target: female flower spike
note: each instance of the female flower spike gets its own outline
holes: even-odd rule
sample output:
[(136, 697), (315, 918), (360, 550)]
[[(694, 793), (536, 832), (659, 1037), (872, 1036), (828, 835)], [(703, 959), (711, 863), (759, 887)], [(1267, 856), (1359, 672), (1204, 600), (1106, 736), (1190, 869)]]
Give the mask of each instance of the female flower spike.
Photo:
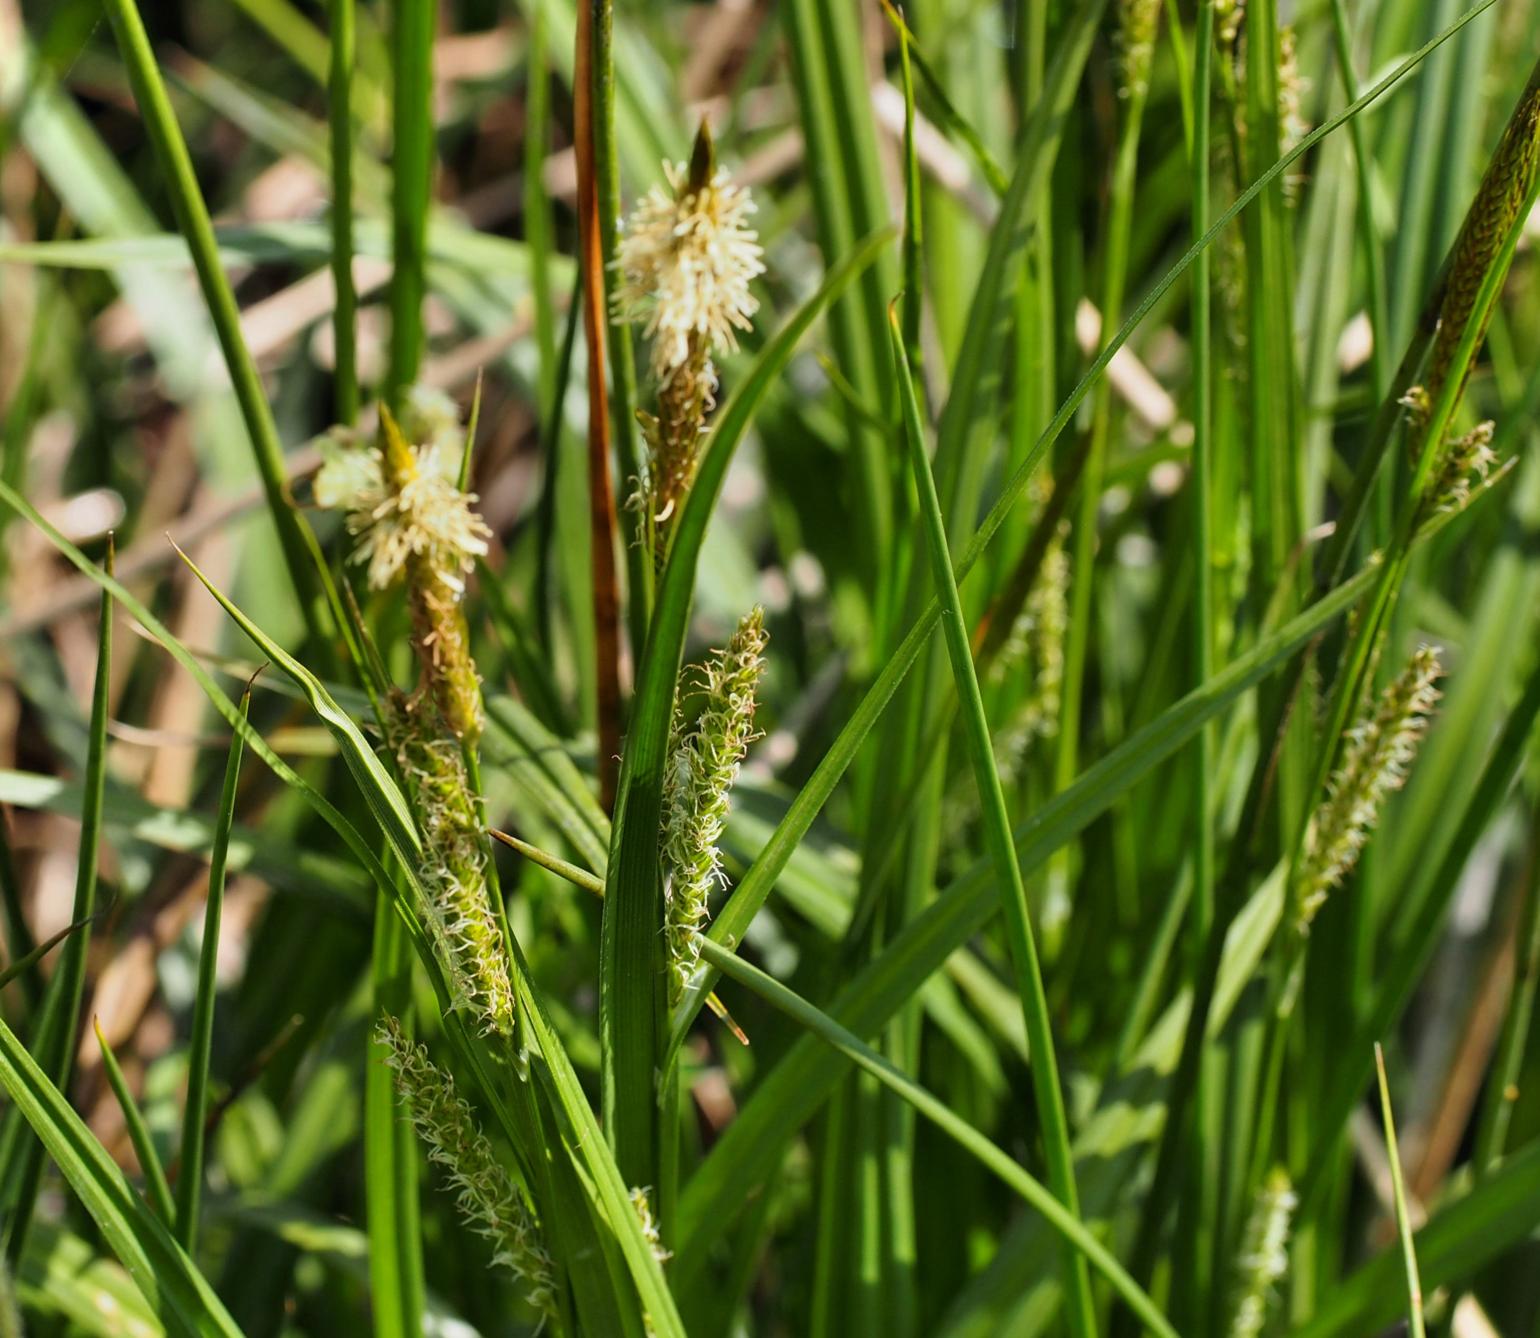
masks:
[(429, 1160), (443, 1167), (458, 1195), (457, 1206), (466, 1224), (492, 1244), (494, 1264), (505, 1268), (525, 1285), (528, 1303), (547, 1321), (556, 1315), (554, 1271), (539, 1228), (523, 1194), (513, 1183), (466, 1102), (457, 1095), (452, 1077), (431, 1062), (424, 1047), (408, 1040), (396, 1018), (386, 1017), (376, 1026), (376, 1039), (388, 1052), (386, 1062), (393, 1071), (397, 1092), (419, 1137), (428, 1147)]
[(651, 369), (658, 383), (658, 413), (638, 413), (648, 447), (647, 476), (641, 480), (636, 504), (643, 508), (650, 525), (665, 525), (692, 483), (697, 465), (699, 440), (718, 385), (712, 354), (737, 349), (736, 331), (749, 328), (758, 304), (749, 285), (764, 269), (756, 233), (744, 223), (754, 206), (747, 192), (716, 167), (710, 130), (702, 123), (690, 164), (664, 164), (669, 190), (654, 187), (628, 218), (614, 264), (621, 278), (613, 298), (617, 319), (641, 324), (652, 344)]
[(643, 333), (653, 341), (651, 367), (663, 385), (696, 354), (737, 349), (736, 331), (749, 329), (758, 304), (749, 283), (765, 269), (756, 233), (744, 223), (755, 207), (746, 188), (733, 184), (726, 172), (717, 168), (709, 129), (702, 123), (689, 165), (664, 163), (669, 189), (654, 186), (627, 219), (614, 264), (621, 277), (613, 299), (619, 319), (643, 324)]
[(1341, 764), (1328, 783), (1326, 797), (1312, 819), (1299, 876), (1295, 920), (1298, 931), (1305, 934), (1331, 889), (1341, 884), (1351, 871), (1376, 824), (1386, 797), (1403, 785), (1439, 696), (1436, 684), (1441, 669), (1435, 649), (1424, 645), (1414, 654), (1405, 670), (1384, 689), (1377, 706), (1350, 731)]
[(475, 742), (482, 730), (480, 681), (471, 658), (463, 608), (465, 577), (488, 550), (490, 530), (473, 508), (476, 496), (459, 488), (460, 458), (450, 444), (459, 427), (449, 427), (446, 404), (418, 393), (409, 400), (410, 425), (425, 444), (414, 446), (388, 409), (381, 405), (378, 450), (347, 447), (333, 441), (322, 445), (325, 462), (314, 484), (318, 503), (346, 512), (348, 529), (358, 539), (350, 560), (367, 565), (370, 588), (383, 591), (403, 581), (407, 589), (413, 624), (413, 642), (423, 669), (423, 681), (449, 732), (461, 742)]
[(666, 933), (670, 965), (669, 997), (671, 1007), (682, 996), (699, 960), (699, 935), (709, 916), (709, 895), (722, 880), (720, 840), (729, 810), (729, 795), (750, 742), (756, 737), (753, 726), (757, 687), (764, 668), (763, 654), (767, 639), (761, 609), (757, 607), (743, 618), (725, 650), (716, 653), (703, 669), (704, 710), (691, 728), (676, 733), (664, 787), (664, 826), (661, 834), (665, 872)]

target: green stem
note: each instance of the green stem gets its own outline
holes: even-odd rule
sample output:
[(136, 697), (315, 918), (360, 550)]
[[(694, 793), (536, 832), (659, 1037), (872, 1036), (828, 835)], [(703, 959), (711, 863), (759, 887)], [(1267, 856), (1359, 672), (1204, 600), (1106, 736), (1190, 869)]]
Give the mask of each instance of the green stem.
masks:
[(399, 416), (403, 392), (418, 379), (424, 344), (422, 305), (425, 293), (426, 232), (430, 204), (434, 140), (432, 63), (436, 21), (436, 0), (393, 0), (393, 143), (391, 327), (386, 397)]
[(302, 523), (289, 496), (283, 452), (274, 418), (263, 391), (260, 377), (241, 330), (239, 308), (221, 264), (213, 227), (135, 0), (104, 0), (148, 137), (152, 143), (179, 226), (189, 250), (251, 443), (267, 506), (279, 538), (288, 571), (312, 637), (323, 641), (331, 631), (329, 611), (324, 607), (324, 567), (312, 536)]
[[(915, 478), (937, 594), (942, 606), (942, 627), (962, 709), (962, 716), (981, 805), (984, 830), (993, 863), (1028, 1034), (1029, 1058), (1053, 1191), (1070, 1214), (1079, 1215), (1072, 1153), (1048, 1009), (1022, 875), (969, 642), (968, 624), (959, 593), (938, 493), (925, 448), (919, 407), (896, 313), (890, 312), (890, 334), (911, 465)], [(1081, 1336), (1095, 1334), (1096, 1324), (1084, 1254), (1079, 1248), (1067, 1245), (1065, 1259), (1067, 1308), (1072, 1332)]]
[(732, 952), (708, 940), (703, 942), (702, 955), (713, 967), (754, 992), (842, 1054), (913, 1107), (1041, 1213), (1074, 1256), (1089, 1261), (1153, 1333), (1173, 1338), (1176, 1332), (1147, 1295), (1079, 1219), (1054, 1194), (1020, 1167), (1012, 1158), (932, 1094), (824, 1012)]
[(342, 425), (352, 425), (357, 419), (360, 401), (356, 348), (356, 319), (357, 297), (352, 274), (353, 244), (352, 158), (353, 148), (353, 69), (356, 57), (356, 41), (354, 0), (329, 0), (331, 32), (328, 84), (331, 180), (332, 184), (331, 215), (332, 246), (331, 263), (335, 289), (333, 324), (335, 349), (334, 394), (336, 420)]
[[(190, 1255), (196, 1253), (203, 1175), (208, 1092), (217, 983), (216, 972), (228, 851), (244, 744), (242, 733), (236, 732), (230, 745), (213, 839), (189, 1051), (188, 1085), (184, 1112), (176, 1199), (175, 1236)], [(249, 684), (239, 706), (243, 719), (249, 719), (251, 692)]]

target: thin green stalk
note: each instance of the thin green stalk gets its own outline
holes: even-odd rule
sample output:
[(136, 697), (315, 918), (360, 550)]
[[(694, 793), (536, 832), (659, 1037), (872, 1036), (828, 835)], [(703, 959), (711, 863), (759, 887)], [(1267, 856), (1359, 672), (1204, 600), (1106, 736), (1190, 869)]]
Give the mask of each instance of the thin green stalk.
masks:
[(1382, 1048), (1376, 1041), (1374, 1052), (1387, 1158), (1392, 1185), (1398, 1231), (1402, 1251), (1409, 1302), (1409, 1321), (1411, 1338), (1425, 1338), (1422, 1293), (1412, 1226), (1398, 1148), (1390, 1095)]
[[(993, 863), (1028, 1034), (1031, 1070), (1053, 1191), (1069, 1212), (1078, 1216), (1073, 1160), (1049, 1014), (1023, 880), (970, 647), (968, 625), (959, 593), (939, 498), (924, 443), (919, 407), (896, 312), (890, 311), (890, 336), (906, 430), (906, 435), (936, 587), (943, 611), (942, 628), (953, 670), (981, 806), (986, 841)], [(1097, 1330), (1083, 1252), (1067, 1246), (1065, 1259), (1067, 1308), (1072, 1333), (1089, 1336)]]
[[(1059, 728), (1054, 770), (1055, 788), (1062, 789), (1073, 782), (1078, 769), (1082, 697), (1093, 613), (1092, 600), (1096, 560), (1098, 523), (1111, 432), (1113, 404), (1111, 382), (1103, 377), (1092, 391), (1089, 445), (1079, 487), (1079, 510), (1075, 520), (1070, 586), (1070, 615), (1065, 640)], [(1107, 329), (1120, 324), (1126, 284), (1141, 131), (1147, 96), (1147, 77), (1139, 79), (1126, 90), (1125, 108), (1112, 170), (1100, 292), (1103, 322)], [(1044, 912), (1044, 936), (1056, 937), (1067, 910), (1068, 849), (1057, 856), (1050, 871), (1050, 898)], [(1198, 265), (1207, 263), (1204, 255), (1195, 264), (1195, 284)]]
[(287, 569), (311, 635), (323, 642), (331, 631), (329, 610), (324, 606), (324, 566), (312, 536), (300, 519), (289, 496), (283, 452), (273, 415), (264, 394), (259, 374), (241, 331), (239, 309), (221, 263), (213, 227), (135, 0), (104, 0), (144, 124), (163, 174), (178, 225), (186, 241), (217, 336), (251, 443), (268, 510), (279, 537)]
[(835, 1020), (767, 974), (717, 944), (705, 940), (701, 953), (716, 968), (752, 991), (845, 1056), (910, 1105), (1038, 1210), (1074, 1256), (1088, 1261), (1153, 1333), (1174, 1338), (1175, 1331), (1149, 1296), (1138, 1287), (1112, 1255), (1063, 1203), (997, 1146), (937, 1098)]
[[(179, 1243), (191, 1254), (196, 1253), (202, 1190), (213, 1028), (217, 990), (216, 972), (229, 843), (244, 745), (239, 731), (232, 738), (225, 771), (213, 839), (194, 1008), (189, 1045), (187, 1097), (184, 1109), (174, 1232)], [(239, 703), (242, 717), (249, 720), (251, 689), (249, 683)]]
[(328, 79), (328, 120), (330, 139), (332, 252), (331, 266), (335, 290), (333, 321), (335, 353), (334, 388), (335, 417), (340, 424), (351, 425), (356, 421), (360, 405), (356, 347), (356, 319), (357, 297), (352, 273), (353, 243), (352, 157), (353, 151), (353, 71), (356, 58), (355, 0), (329, 0), (330, 36)]
[[(1190, 297), (1193, 437), (1191, 478), (1193, 530), (1193, 681), (1200, 687), (1214, 673), (1213, 543), (1211, 503), (1214, 477), (1213, 364), (1211, 305), (1211, 256), (1206, 250), (1193, 263)], [(1192, 930), (1188, 974), (1196, 993), (1203, 968), (1203, 948), (1213, 931), (1215, 858), (1212, 782), (1215, 734), (1211, 721), (1197, 732), (1194, 767), (1191, 920)], [(1210, 212), (1211, 155), (1210, 142), (1214, 41), (1214, 0), (1200, 0), (1197, 16), (1193, 86), (1191, 232), (1200, 237), (1207, 231)], [(1191, 1262), (1203, 1251), (1217, 1249), (1220, 1237), (1206, 1211), (1215, 1200), (1205, 1150), (1211, 1131), (1207, 1126), (1216, 1076), (1212, 1061), (1199, 1063), (1187, 1162), (1193, 1182), (1189, 1205), (1203, 1223), (1185, 1254)]]
[(433, 53), (436, 23), (436, 0), (392, 0), (393, 89), (392, 273), (390, 292), (391, 328), (386, 384), (388, 401), (399, 416), (404, 391), (417, 380), (424, 346), (423, 301), (425, 294), (426, 232), (431, 199), (434, 151), (433, 88)]
[(93, 1027), (99, 1046), (105, 1073), (123, 1116), (126, 1129), (144, 1175), (146, 1195), (152, 1208), (163, 1223), (169, 1227), (175, 1218), (175, 1210), (169, 1186), (142, 1112), (133, 1097), (119, 1063), (101, 1028), (99, 1020), (93, 1019)]
[[(385, 1061), (385, 1051), (371, 1027), (365, 1050), (364, 1109), (364, 1149), (371, 1309), (374, 1331), (389, 1338), (411, 1338), (422, 1333), (424, 1288), (419, 1208), (419, 1154), (410, 1122), (399, 1113), (392, 1072)], [(398, 1017), (405, 1027), (410, 1019), (412, 950), (405, 928), (383, 889), (377, 898), (372, 967), (376, 1016)]]

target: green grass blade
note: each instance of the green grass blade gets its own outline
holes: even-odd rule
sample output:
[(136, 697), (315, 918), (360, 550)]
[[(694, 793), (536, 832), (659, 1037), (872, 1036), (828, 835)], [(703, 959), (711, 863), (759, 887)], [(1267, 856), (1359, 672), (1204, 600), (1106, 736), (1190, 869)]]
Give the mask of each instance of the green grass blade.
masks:
[(180, 229), (186, 241), (244, 419), (271, 518), (278, 533), (289, 575), (312, 633), (319, 635), (328, 631), (328, 614), (322, 603), (323, 587), (313, 538), (306, 531), (288, 495), (282, 447), (254, 360), (241, 333), (239, 310), (229, 282), (222, 268), (212, 225), (135, 0), (105, 0), (107, 9), (142, 117), (164, 177)]
[(125, 1177), (7, 1026), (0, 1022), (0, 1084), (35, 1132), (97, 1225), (109, 1248), (123, 1265), (169, 1332), (180, 1335), (222, 1335), (239, 1338), (240, 1332), (208, 1284), (162, 1224), (132, 1189)]
[(818, 291), (803, 304), (766, 345), (704, 439), (698, 474), (682, 508), (671, 544), (638, 677), (612, 829), (601, 947), (601, 1040), (605, 1054), (603, 1111), (621, 1169), (633, 1185), (656, 1185), (657, 1128), (654, 1072), (658, 1069), (666, 1034), (662, 884), (658, 845), (667, 744), (700, 552), (710, 516), (734, 453), (756, 411), (813, 321), (891, 241), (886, 229), (861, 244), (828, 274)]
[[(178, 1242), (191, 1254), (196, 1254), (204, 1173), (205, 1135), (209, 1097), (209, 1081), (217, 982), (216, 973), (227, 861), (243, 750), (243, 736), (236, 732), (231, 743), (220, 796), (213, 839), (189, 1049), (187, 1093), (184, 1110), (174, 1223)], [(251, 690), (249, 685), (240, 701), (241, 716), (249, 721)]]
[(330, 132), (332, 267), (335, 291), (333, 322), (335, 356), (334, 397), (336, 421), (349, 426), (356, 421), (360, 404), (356, 344), (356, 291), (353, 279), (353, 71), (356, 59), (356, 32), (354, 0), (328, 0), (330, 31), (328, 75), (328, 120)]
[[(107, 725), (111, 680), (114, 603), (111, 593), (104, 591), (100, 603), (97, 652), (80, 818), (81, 828), (71, 923), (82, 927), (65, 942), (56, 973), (51, 981), (32, 1045), (41, 1069), (61, 1092), (69, 1088), (78, 1041), (80, 1013), (86, 984), (87, 954), (91, 938), (90, 923), (95, 914), (106, 772)], [(5, 1224), (7, 1259), (12, 1267), (22, 1258), (37, 1191), (43, 1150), (34, 1142), (11, 1146), (20, 1156), (20, 1185)], [(110, 540), (105, 568), (109, 576), (113, 565), (113, 552)], [(12, 1166), (7, 1165), (3, 1182), (9, 1184)]]
[(142, 1113), (130, 1090), (120, 1065), (97, 1020), (93, 1019), (93, 1026), (100, 1049), (105, 1072), (124, 1119), (125, 1125), (145, 1179), (145, 1189), (150, 1205), (162, 1223), (169, 1227), (175, 1221), (175, 1209), (169, 1185)]
[(1074, 1214), (1067, 1210), (1052, 1191), (1029, 1175), (1001, 1149), (943, 1103), (832, 1018), (765, 973), (710, 941), (703, 943), (702, 955), (723, 973), (759, 995), (901, 1097), (988, 1168), (1040, 1213), (1078, 1258), (1087, 1259), (1154, 1333), (1174, 1337), (1175, 1332), (1156, 1306)]
[[(419, 1218), (418, 1150), (411, 1125), (399, 1109), (392, 1072), (372, 1027), (365, 1045), (364, 1107), (364, 1149), (368, 1219), (371, 1316), (375, 1332), (387, 1338), (412, 1338), (422, 1332), (424, 1308), (421, 1224)], [(373, 974), (376, 1017), (388, 1015), (407, 1022), (411, 1008), (411, 947), (402, 923), (382, 889), (377, 898), (373, 954)]]
[(73, 934), (87, 925), (90, 921), (80, 921), (66, 926), (43, 942), (35, 946), (26, 954), (0, 970), (0, 989), (22, 976), (45, 958), (50, 952)]
[(1410, 1332), (1413, 1338), (1425, 1338), (1421, 1282), (1419, 1276), (1416, 1252), (1395, 1128), (1388, 1081), (1381, 1046), (1376, 1041), (1374, 1052), (1384, 1136), (1393, 1192), (1395, 1211), (1408, 1295)]
[[(1223, 669), (1202, 688), (1192, 692), (1088, 769), (1074, 785), (1045, 804), (1015, 834), (1021, 868), (1029, 874), (1157, 765), (1189, 742), (1200, 728), (1363, 597), (1377, 574), (1371, 565)], [(769, 1173), (791, 1133), (813, 1112), (840, 1076), (812, 1047), (798, 1045), (759, 1086), (686, 1187), (681, 1200), (676, 1269), (687, 1272), (697, 1267), (711, 1235), (739, 1204), (749, 1185)], [(873, 1032), (952, 952), (987, 923), (997, 900), (987, 860), (971, 867), (931, 906), (893, 938), (884, 952), (843, 987), (829, 1012), (858, 1034)]]
[[(890, 312), (890, 340), (897, 373), (906, 436), (935, 583), (943, 607), (942, 626), (959, 698), (974, 776), (979, 793), (986, 841), (1007, 926), (1007, 936), (1029, 1039), (1029, 1056), (1053, 1191), (1071, 1215), (1078, 1213), (1072, 1156), (1050, 1018), (1026, 895), (970, 644), (968, 624), (957, 587), (941, 506), (926, 453), (920, 410), (896, 315)], [(1094, 1333), (1096, 1327), (1085, 1260), (1079, 1249), (1066, 1246), (1070, 1331), (1082, 1335)]]

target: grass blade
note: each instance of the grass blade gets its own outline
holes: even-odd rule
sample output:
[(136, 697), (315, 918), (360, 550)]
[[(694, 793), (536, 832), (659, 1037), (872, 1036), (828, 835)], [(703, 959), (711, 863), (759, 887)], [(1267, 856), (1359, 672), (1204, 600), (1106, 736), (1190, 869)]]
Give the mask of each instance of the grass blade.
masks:
[(179, 1335), (222, 1335), (239, 1338), (239, 1330), (210, 1287), (169, 1233), (129, 1185), (125, 1177), (7, 1026), (0, 1022), (0, 1084), (31, 1126), (99, 1228), (104, 1239), (169, 1331)]
[(335, 369), (334, 405), (337, 423), (350, 425), (356, 421), (360, 405), (356, 345), (356, 291), (353, 279), (353, 71), (356, 59), (356, 30), (354, 0), (328, 0), (331, 30), (329, 48), (328, 82), (331, 184), (332, 271), (335, 291), (333, 318)]
[(180, 229), (186, 241), (244, 419), (270, 515), (278, 534), (289, 574), (310, 630), (319, 638), (329, 630), (318, 555), (288, 495), (282, 445), (253, 360), (241, 331), (239, 312), (230, 284), (222, 269), (214, 231), (135, 0), (106, 0), (105, 6), (126, 66), (134, 96), (164, 175)]
[[(196, 1254), (204, 1169), (204, 1153), (209, 1095), (209, 1080), (217, 983), (216, 974), (227, 862), (243, 748), (243, 736), (236, 732), (231, 743), (221, 791), (212, 846), (189, 1051), (187, 1094), (183, 1119), (174, 1229), (178, 1241), (189, 1254)], [(251, 690), (249, 684), (242, 696), (239, 709), (243, 718), (249, 721)]]
[(1382, 1048), (1376, 1041), (1374, 1051), (1384, 1135), (1408, 1295), (1410, 1332), (1413, 1338), (1425, 1338), (1421, 1284), (1403, 1174), (1398, 1149), (1389, 1089)]
[(105, 1072), (124, 1119), (126, 1128), (145, 1179), (146, 1194), (152, 1207), (162, 1223), (170, 1227), (175, 1220), (175, 1209), (169, 1185), (142, 1113), (130, 1090), (120, 1065), (101, 1028), (99, 1020), (93, 1019), (93, 1026), (100, 1049)]
[(1072, 1212), (1068, 1211), (1053, 1192), (1025, 1172), (1003, 1151), (926, 1090), (840, 1024), (770, 976), (710, 941), (703, 944), (702, 955), (724, 974), (758, 994), (910, 1104), (976, 1158), (1043, 1215), (1076, 1258), (1088, 1259), (1153, 1333), (1175, 1338), (1175, 1332), (1156, 1306)]
[[(106, 768), (107, 719), (111, 682), (113, 597), (104, 590), (100, 605), (97, 654), (80, 819), (81, 830), (71, 922), (82, 927), (65, 942), (56, 974), (51, 981), (33, 1042), (41, 1068), (59, 1090), (67, 1090), (74, 1067), (90, 937), (90, 923), (95, 913)], [(12, 1154), (20, 1156), (19, 1185), (6, 1222), (6, 1256), (12, 1267), (23, 1257), (41, 1170), (42, 1148), (29, 1140), (20, 1146), (10, 1143)], [(105, 570), (110, 578), (114, 553), (110, 539)], [(14, 1164), (6, 1165), (4, 1183), (9, 1184)]]
[[(980, 797), (986, 841), (1007, 926), (1007, 936), (1027, 1028), (1032, 1075), (1053, 1192), (1072, 1216), (1078, 1212), (1072, 1155), (1049, 1013), (1024, 885), (970, 645), (968, 625), (956, 583), (941, 506), (925, 449), (920, 411), (896, 313), (890, 310), (890, 341), (897, 374), (909, 454), (916, 485), (935, 585), (943, 608), (942, 627), (958, 693), (974, 776)], [(1065, 1246), (1070, 1331), (1083, 1335), (1095, 1333), (1095, 1322), (1085, 1258), (1077, 1248)]]

